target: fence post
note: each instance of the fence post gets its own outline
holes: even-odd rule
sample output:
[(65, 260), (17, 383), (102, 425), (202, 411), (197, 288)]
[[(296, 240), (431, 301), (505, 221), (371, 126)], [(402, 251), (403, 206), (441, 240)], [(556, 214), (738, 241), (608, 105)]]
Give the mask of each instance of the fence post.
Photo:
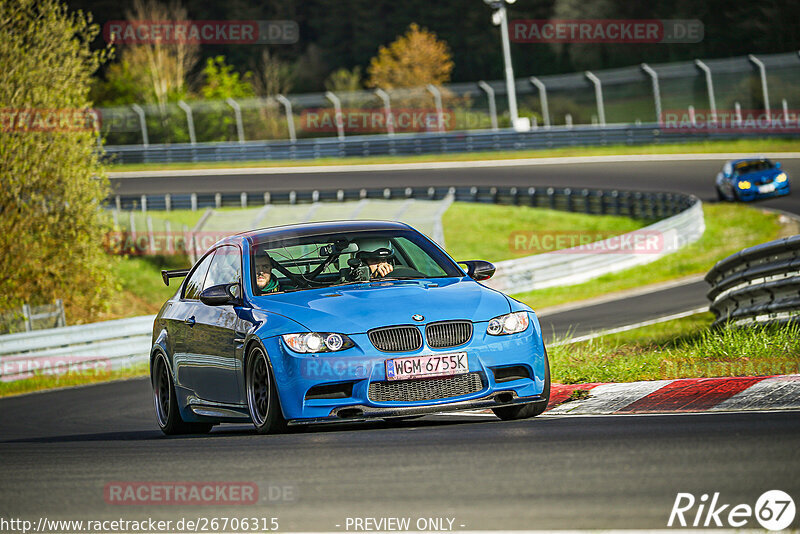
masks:
[(165, 220), (164, 223), (165, 228), (166, 252), (171, 255), (174, 251), (172, 242), (173, 238), (171, 231), (171, 224), (170, 220)]
[(188, 131), (190, 140), (190, 144), (194, 145), (196, 144), (195, 127), (194, 129), (193, 115), (192, 111), (189, 105), (184, 102), (183, 100), (179, 100), (177, 104), (186, 113)]
[(168, 193), (164, 195), (165, 205), (165, 211), (170, 213), (171, 209), (171, 194)]
[(214, 200), (215, 198), (215, 208), (220, 208), (222, 205), (222, 197), (221, 193), (215, 193)]
[(286, 115), (289, 137), (292, 143), (296, 142), (296, 135), (291, 102), (282, 94), (276, 95), (276, 99), (284, 106)]
[(588, 79), (594, 84), (595, 90), (595, 95), (597, 104), (599, 123), (603, 128), (606, 124), (603, 95), (601, 80), (590, 71), (586, 71), (585, 74)]
[(246, 192), (242, 192), (240, 196), (240, 200), (241, 206), (243, 209), (247, 208), (248, 199), (247, 194)]
[(129, 213), (129, 231), (132, 239), (135, 244), (136, 238), (136, 228), (135, 224), (134, 213), (132, 209)]
[(384, 107), (384, 112), (386, 116), (386, 127), (388, 136), (393, 137), (394, 135), (394, 121), (391, 109), (391, 102), (389, 94), (382, 89), (378, 88), (375, 90), (375, 94), (382, 100)]
[(58, 312), (57, 321), (57, 326), (64, 327), (66, 326), (65, 312), (62, 299), (57, 299), (56, 302), (57, 314)]
[(147, 212), (147, 196), (143, 194), (142, 196), (141, 194), (141, 209), (143, 214)]
[(191, 203), (191, 211), (196, 211), (198, 206), (197, 198), (197, 194), (196, 193), (192, 193), (190, 197)]
[(657, 124), (662, 124), (662, 112), (659, 80), (657, 72), (644, 62), (640, 65), (644, 72), (648, 74), (651, 78), (656, 117)]
[(769, 97), (765, 66), (763, 62), (757, 58), (753, 54), (749, 54), (748, 59), (759, 69), (764, 103), (764, 107), (768, 121), (771, 120)]
[(152, 220), (152, 216), (147, 216), (146, 221), (149, 241), (149, 245), (150, 253), (153, 254), (155, 253), (155, 239)]
[(143, 147), (149, 147), (149, 139), (147, 127), (146, 122), (146, 118), (145, 113), (143, 108), (137, 104), (132, 104), (131, 107), (136, 114), (137, 114), (139, 118), (140, 126), (142, 137), (142, 143)]
[(228, 105), (232, 107), (234, 111), (237, 129), (237, 134), (239, 143), (244, 143), (245, 140), (241, 113), (241, 109), (238, 103), (232, 98), (228, 98), (226, 101)]
[(27, 304), (23, 304), (22, 307), (23, 319), (25, 327), (26, 332), (32, 331), (32, 322), (30, 306)]
[(498, 127), (497, 113), (496, 109), (495, 92), (493, 88), (489, 84), (482, 80), (478, 82), (479, 87), (487, 94), (488, 103), (489, 107), (492, 130), (497, 131)]
[(438, 131), (443, 133), (445, 131), (444, 124), (444, 120), (442, 103), (441, 94), (440, 90), (432, 84), (428, 84), (427, 87), (428, 91), (434, 96), (435, 105), (436, 109), (438, 126)]
[(536, 77), (532, 75), (529, 79), (532, 84), (538, 88), (542, 110), (543, 118), (543, 124), (545, 128), (549, 128), (551, 124), (548, 104), (546, 87), (544, 83)]
[(325, 94), (326, 98), (332, 102), (334, 106), (335, 116), (335, 122), (337, 130), (337, 136), (340, 141), (345, 139), (345, 136), (341, 103), (340, 99), (331, 91), (327, 91)]
[(696, 66), (701, 69), (704, 73), (707, 87), (710, 109), (714, 122), (716, 122), (716, 107), (715, 96), (713, 87), (712, 74), (710, 68), (702, 61), (696, 58), (695, 62)]

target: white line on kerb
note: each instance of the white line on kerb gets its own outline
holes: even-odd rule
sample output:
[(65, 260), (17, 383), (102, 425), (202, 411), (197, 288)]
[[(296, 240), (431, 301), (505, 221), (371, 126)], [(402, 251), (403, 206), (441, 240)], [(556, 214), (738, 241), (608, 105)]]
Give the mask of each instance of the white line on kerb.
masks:
[[(290, 167), (256, 167), (212, 169), (194, 169), (139, 171), (107, 172), (109, 178), (119, 179), (124, 178), (139, 178), (238, 175), (341, 173), (387, 171), (426, 170), (528, 166), (578, 164), (605, 163), (687, 161), (708, 161), (746, 157), (752, 157), (752, 154), (728, 153), (707, 153), (705, 154), (658, 154), (560, 157), (495, 160), (458, 161), (378, 164), (310, 165), (305, 165)], [(773, 159), (777, 158), (790, 159), (800, 158), (800, 152), (758, 154)]]

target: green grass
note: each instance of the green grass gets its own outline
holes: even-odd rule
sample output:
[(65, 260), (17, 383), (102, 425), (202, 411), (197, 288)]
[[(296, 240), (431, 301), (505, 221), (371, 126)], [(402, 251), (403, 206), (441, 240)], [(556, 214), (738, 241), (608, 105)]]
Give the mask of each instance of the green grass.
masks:
[[(648, 222), (621, 216), (597, 216), (521, 206), (510, 206), (456, 202), (446, 211), (442, 221), (448, 253), (458, 260), (482, 259), (494, 262), (537, 254), (541, 249), (531, 250), (532, 238), (538, 238), (540, 243), (544, 243), (543, 237), (576, 238), (584, 236), (594, 239), (599, 233), (602, 238), (629, 232), (645, 226)], [(569, 246), (565, 239), (564, 245)]]
[(160, 273), (161, 269), (171, 269), (188, 267), (188, 260), (183, 256), (128, 256), (118, 258), (114, 263), (114, 276), (118, 284), (118, 289), (109, 304), (110, 308), (108, 312), (101, 320), (105, 320), (151, 314), (157, 313), (163, 303), (174, 294), (179, 283), (173, 280), (169, 287), (164, 285)]
[(778, 215), (747, 206), (721, 203), (703, 205), (706, 229), (700, 240), (676, 252), (648, 264), (601, 276), (588, 282), (570, 286), (549, 288), (513, 295), (518, 299), (537, 309), (595, 297), (610, 293), (675, 279), (695, 274), (704, 274), (718, 261), (744, 248), (775, 239), (780, 236), (781, 228)]
[(10, 382), (0, 382), (0, 397), (23, 394), (43, 390), (70, 387), (81, 385), (133, 378), (148, 375), (149, 371), (149, 364), (139, 364), (128, 368), (107, 372), (77, 373), (67, 373), (59, 375), (40, 374), (33, 377)]
[(556, 149), (459, 153), (398, 156), (378, 156), (335, 158), (322, 158), (311, 160), (264, 160), (224, 162), (170, 163), (154, 163), (110, 165), (109, 170), (115, 172), (169, 169), (232, 168), (335, 165), (342, 164), (417, 163), (437, 161), (463, 161), (581, 156), (623, 155), (640, 154), (669, 154), (723, 152), (789, 152), (800, 151), (800, 139), (759, 139), (753, 140), (719, 141), (649, 145), (615, 145), (600, 147), (568, 147)]
[(548, 349), (553, 382), (571, 384), (597, 382), (623, 382), (694, 377), (757, 376), (800, 373), (800, 324), (732, 329), (709, 329), (714, 317), (709, 312), (578, 343), (558, 346), (550, 345)]

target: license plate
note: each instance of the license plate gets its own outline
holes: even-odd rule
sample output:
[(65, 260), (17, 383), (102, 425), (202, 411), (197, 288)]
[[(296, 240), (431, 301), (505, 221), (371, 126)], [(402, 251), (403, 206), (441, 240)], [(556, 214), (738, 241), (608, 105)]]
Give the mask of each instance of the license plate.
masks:
[(405, 380), (417, 378), (446, 376), (468, 373), (468, 360), (466, 352), (398, 358), (385, 360), (387, 380)]
[(759, 192), (762, 193), (767, 193), (774, 192), (775, 190), (775, 185), (773, 184), (765, 184), (767, 185), (762, 185), (758, 187)]

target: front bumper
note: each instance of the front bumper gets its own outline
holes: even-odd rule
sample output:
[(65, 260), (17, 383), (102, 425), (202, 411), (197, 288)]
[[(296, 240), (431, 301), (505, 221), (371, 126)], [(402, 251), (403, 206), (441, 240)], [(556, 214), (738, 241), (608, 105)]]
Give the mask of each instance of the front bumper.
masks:
[(483, 409), (522, 404), (537, 403), (548, 403), (547, 399), (539, 395), (531, 397), (518, 397), (515, 392), (497, 392), (481, 399), (434, 405), (380, 407), (359, 405), (336, 408), (332, 411), (330, 416), (324, 417), (288, 420), (287, 424), (291, 426), (314, 424), (356, 422), (364, 422), (376, 419), (388, 419), (455, 411)]
[[(525, 332), (504, 336), (489, 336), (486, 332), (486, 323), (475, 323), (471, 340), (466, 345), (445, 349), (431, 349), (426, 343), (417, 351), (398, 353), (386, 353), (378, 351), (370, 343), (366, 334), (348, 334), (357, 346), (340, 352), (318, 355), (300, 354), (290, 351), (278, 336), (263, 340), (271, 361), (284, 417), (293, 424), (399, 417), (446, 411), (490, 408), (513, 403), (539, 402), (544, 388), (545, 365), (544, 348), (538, 322), (531, 312), (531, 323)], [(385, 363), (387, 359), (420, 355), (467, 352), (469, 373), (480, 375), (481, 389), (475, 388), (464, 394), (419, 401), (374, 401), (369, 396), (370, 384), (386, 381)], [(348, 394), (335, 398), (312, 398), (309, 391), (318, 386), (330, 386), (347, 384)], [(520, 365), (526, 369), (528, 377), (498, 382), (495, 378), (494, 368)]]

